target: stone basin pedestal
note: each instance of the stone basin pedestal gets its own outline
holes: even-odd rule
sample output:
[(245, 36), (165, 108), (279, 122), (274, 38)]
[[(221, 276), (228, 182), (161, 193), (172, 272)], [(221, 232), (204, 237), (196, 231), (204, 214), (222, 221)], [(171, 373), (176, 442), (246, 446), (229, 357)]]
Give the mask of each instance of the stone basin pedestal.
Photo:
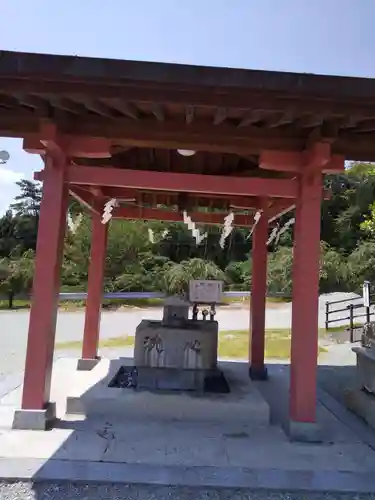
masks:
[(365, 388), (369, 393), (375, 394), (375, 348), (359, 347), (352, 347), (353, 352), (355, 352), (357, 357), (357, 368), (359, 380), (361, 387)]
[(353, 381), (354, 386), (347, 389), (344, 394), (344, 400), (347, 407), (352, 411), (358, 415), (373, 428), (375, 428), (375, 338), (374, 334), (375, 332), (374, 323), (369, 323), (364, 326), (362, 338), (362, 345), (351, 348), (356, 355), (357, 361), (357, 379)]
[(137, 385), (138, 389), (191, 390), (203, 390), (205, 378), (214, 373), (217, 368), (218, 326), (217, 321), (190, 319), (188, 317), (190, 304), (178, 298), (167, 299), (162, 321), (143, 320), (136, 329), (135, 339), (134, 364), (137, 369)]

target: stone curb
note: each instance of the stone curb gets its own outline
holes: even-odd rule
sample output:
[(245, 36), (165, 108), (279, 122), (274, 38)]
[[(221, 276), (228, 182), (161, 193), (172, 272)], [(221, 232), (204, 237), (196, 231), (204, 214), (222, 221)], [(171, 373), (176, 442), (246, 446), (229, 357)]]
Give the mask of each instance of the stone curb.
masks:
[(145, 464), (127, 464), (98, 462), (53, 460), (46, 461), (42, 459), (19, 459), (0, 458), (0, 481), (63, 482), (61, 481), (91, 483), (134, 484), (207, 488), (224, 488), (257, 490), (327, 492), (348, 493), (375, 493), (375, 477), (373, 472), (362, 473), (339, 471), (312, 471), (261, 469), (250, 469), (235, 467), (204, 467), (164, 466)]

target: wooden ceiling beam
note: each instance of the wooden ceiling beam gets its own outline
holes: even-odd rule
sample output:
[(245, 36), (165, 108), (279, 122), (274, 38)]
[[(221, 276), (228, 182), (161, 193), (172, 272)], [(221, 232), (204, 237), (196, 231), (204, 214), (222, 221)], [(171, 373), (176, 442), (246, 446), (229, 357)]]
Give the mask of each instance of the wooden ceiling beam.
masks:
[(368, 120), (357, 122), (355, 126), (355, 128), (356, 126), (355, 133), (363, 133), (374, 132), (375, 130), (375, 119), (371, 119), (373, 120)]
[(67, 170), (67, 181), (73, 184), (82, 185), (120, 187), (142, 190), (158, 191), (204, 193), (208, 195), (213, 194), (232, 196), (253, 196), (283, 198), (296, 198), (298, 190), (297, 180), (293, 179), (275, 179), (230, 177), (211, 175), (189, 174), (136, 170), (132, 170), (113, 168), (70, 166)]
[(189, 125), (193, 122), (195, 114), (195, 107), (193, 106), (187, 106), (185, 112), (185, 116), (186, 124)]
[(313, 128), (318, 127), (322, 125), (325, 118), (325, 114), (309, 114), (297, 119), (295, 122), (295, 128)]
[(142, 117), (139, 110), (134, 104), (125, 101), (121, 99), (114, 99), (108, 98), (110, 99), (100, 99), (104, 102), (111, 108), (114, 109), (125, 116), (134, 120), (138, 120)]
[[(291, 133), (281, 134), (273, 131), (261, 130), (256, 128), (243, 130), (230, 126), (223, 125), (215, 127), (211, 127), (204, 123), (187, 126), (177, 122), (168, 121), (156, 126), (153, 120), (144, 120), (137, 122), (126, 119), (98, 119), (94, 117), (89, 117), (82, 120), (65, 120), (61, 122), (60, 135), (66, 137), (65, 143), (70, 145), (71, 155), (74, 156), (73, 145), (76, 145), (77, 149), (83, 149), (78, 145), (81, 141), (87, 145), (89, 138), (94, 144), (95, 138), (106, 140), (118, 146), (171, 149), (187, 149), (238, 154), (244, 156), (258, 153), (261, 148), (277, 149), (302, 150), (305, 140)], [(0, 115), (0, 131), (2, 117)], [(37, 133), (32, 138), (37, 139)]]
[(156, 126), (154, 121), (145, 119), (138, 122), (126, 120), (98, 120), (93, 117), (82, 121), (72, 120), (61, 125), (66, 132), (72, 135), (110, 138), (119, 144), (138, 147), (173, 149), (189, 149), (199, 151), (208, 151), (241, 154), (252, 154), (257, 153), (267, 145), (279, 144), (279, 149), (302, 150), (305, 140), (294, 133), (260, 129), (256, 127), (248, 128), (244, 130), (225, 124), (215, 127), (210, 126), (205, 123), (196, 123), (186, 126), (176, 121), (169, 120)]
[(311, 154), (318, 155), (316, 154), (323, 155), (321, 150), (318, 154), (317, 145), (314, 145), (310, 151), (297, 152), (287, 151), (274, 151), (266, 150), (262, 151), (259, 160), (259, 166), (261, 169), (277, 171), (301, 173), (304, 169), (308, 167), (308, 162), (318, 164), (320, 169), (321, 167), (323, 173), (337, 173), (345, 171), (345, 157), (337, 154), (331, 155), (330, 148), (328, 153), (329, 157), (325, 157), (324, 161), (316, 157), (312, 159)]
[(109, 118), (113, 117), (113, 113), (111, 109), (102, 103), (98, 100), (92, 100), (88, 98), (74, 96), (70, 98), (73, 102), (77, 101), (81, 104), (88, 110), (97, 114), (105, 118)]
[(269, 221), (267, 222), (271, 223), (295, 209), (295, 205), (284, 201), (285, 200), (280, 200), (280, 202), (273, 204), (267, 211), (267, 216), (269, 217)]
[[(242, 196), (230, 196), (200, 193), (199, 194), (193, 193), (188, 193), (188, 199), (194, 203), (204, 205), (206, 199), (212, 200), (212, 199), (221, 201), (234, 208), (247, 210), (248, 209), (252, 209), (258, 207), (258, 197)], [(138, 199), (142, 196), (152, 195), (161, 196), (175, 196), (177, 199), (178, 193), (174, 192), (173, 193), (160, 191), (157, 192), (153, 191), (137, 190), (125, 188), (107, 187), (102, 189), (103, 196), (120, 199)]]
[(225, 108), (217, 108), (214, 115), (213, 122), (214, 125), (219, 125), (225, 121), (227, 117), (227, 109)]
[[(255, 127), (243, 129), (224, 124), (216, 127), (210, 127), (201, 123), (195, 123), (190, 125), (178, 124), (170, 121), (156, 126), (154, 120), (152, 128), (149, 122), (131, 122), (135, 127), (130, 124), (128, 119), (101, 119), (85, 116), (75, 119), (64, 116), (64, 119), (55, 121), (60, 130), (60, 135), (75, 136), (76, 141), (87, 140), (96, 137), (109, 140), (113, 144), (124, 148), (135, 147), (174, 149), (181, 148), (197, 150), (237, 154), (241, 156), (258, 155), (263, 150), (301, 151), (305, 148), (307, 141), (306, 137), (299, 135), (298, 129), (277, 131), (272, 129), (266, 130)], [(365, 132), (356, 134), (354, 130), (340, 130), (339, 135), (333, 139), (332, 148), (332, 153), (345, 155), (346, 160), (367, 161), (375, 161), (375, 147), (374, 134)], [(40, 118), (33, 111), (22, 110), (10, 110), (4, 109), (0, 115), (0, 136), (7, 137), (26, 137), (32, 134), (39, 134)]]
[(21, 95), (15, 95), (15, 98), (23, 105), (31, 108), (37, 113), (41, 116), (48, 116), (48, 113), (52, 107), (50, 102), (37, 96), (25, 95), (27, 96)]
[(87, 109), (81, 104), (77, 103), (65, 98), (61, 98), (54, 96), (49, 96), (48, 99), (51, 103), (53, 107), (63, 110), (76, 115), (82, 115), (82, 113), (87, 113)]
[[(84, 138), (78, 138), (71, 136), (64, 136), (59, 135), (59, 142), (64, 151), (67, 156), (72, 157), (103, 158), (111, 157), (112, 147), (112, 143), (109, 139), (91, 138), (88, 137)], [(42, 137), (40, 133), (38, 134), (29, 134), (23, 141), (23, 149), (28, 153), (44, 155), (46, 151), (46, 147), (41, 142)]]
[(254, 110), (248, 111), (238, 125), (238, 127), (246, 127), (251, 126), (259, 122), (264, 119), (264, 110), (260, 110), (256, 109)]
[(65, 167), (68, 160), (68, 156), (65, 151), (61, 143), (60, 137), (57, 128), (54, 124), (49, 121), (45, 120), (40, 120), (40, 130), (39, 135), (41, 143), (44, 148), (45, 153), (48, 153), (49, 156), (53, 158), (56, 163), (56, 165)]
[(165, 121), (165, 112), (164, 107), (160, 104), (155, 104), (153, 107), (153, 113), (156, 118), (159, 122), (161, 122)]
[(6, 95), (0, 94), (0, 106), (9, 110), (16, 108), (16, 110), (19, 105), (19, 101), (15, 95)]
[(99, 213), (96, 202), (97, 197), (93, 194), (83, 189), (78, 186), (69, 186), (69, 194), (84, 207), (88, 209), (88, 210), (92, 212)]
[[(176, 211), (171, 211), (153, 208), (131, 207), (119, 207), (114, 209), (113, 214), (113, 218), (118, 219), (152, 220), (155, 220), (167, 222), (183, 222), (182, 214)], [(201, 224), (224, 225), (224, 219), (227, 214), (226, 212), (219, 213), (217, 212), (189, 212), (189, 215), (195, 223)], [(250, 227), (254, 222), (253, 215), (235, 214), (233, 224), (234, 226), (243, 227)]]
[(273, 117), (266, 119), (265, 124), (266, 127), (271, 128), (275, 128), (283, 126), (292, 124), (295, 120), (296, 118), (296, 114), (295, 110), (291, 110)]
[[(0, 92), (11, 93), (17, 92), (34, 94), (41, 93), (41, 89), (46, 93), (60, 95), (64, 94), (85, 96), (93, 98), (115, 98), (133, 102), (156, 103), (165, 103), (197, 106), (234, 108), (243, 110), (250, 109), (263, 109), (274, 112), (283, 111), (296, 105), (295, 94), (291, 96), (284, 91), (270, 93), (267, 89), (263, 90), (246, 89), (238, 87), (222, 87), (221, 92), (213, 92), (211, 88), (195, 86), (183, 87), (171, 84), (125, 84), (121, 82), (114, 84), (100, 82), (66, 81), (47, 79), (43, 76), (31, 78), (21, 78), (6, 76), (2, 77), (0, 83)], [(321, 112), (338, 116), (355, 114), (371, 118), (375, 117), (375, 101), (371, 102), (367, 99), (359, 98), (352, 100), (332, 96), (324, 99), (312, 93), (308, 96), (301, 95), (298, 99), (298, 108), (303, 113), (317, 113)]]

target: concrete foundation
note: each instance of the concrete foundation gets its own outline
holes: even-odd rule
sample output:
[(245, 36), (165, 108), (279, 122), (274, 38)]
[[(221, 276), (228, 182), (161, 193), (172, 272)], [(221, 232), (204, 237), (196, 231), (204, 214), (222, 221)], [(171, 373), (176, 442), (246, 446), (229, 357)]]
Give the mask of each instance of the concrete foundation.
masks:
[(100, 360), (99, 356), (98, 358), (94, 358), (88, 359), (82, 358), (78, 359), (77, 364), (77, 370), (80, 371), (90, 371), (97, 365)]
[(122, 366), (133, 366), (133, 359), (122, 358), (110, 361), (104, 359), (90, 372), (83, 373), (76, 372), (72, 389), (67, 398), (66, 407), (66, 414), (80, 414), (88, 416), (109, 416), (120, 418), (125, 422), (129, 419), (133, 421), (173, 421), (221, 423), (244, 423), (255, 426), (269, 426), (270, 414), (269, 405), (248, 377), (247, 368), (236, 363), (220, 363), (219, 368), (224, 374), (231, 391), (227, 394), (189, 393), (167, 393), (153, 392), (148, 390), (138, 391), (131, 389), (111, 388), (107, 386)]
[(46, 430), (52, 427), (56, 419), (56, 403), (50, 402), (45, 409), (41, 410), (36, 410), (20, 409), (15, 411), (14, 414), (12, 428), (20, 430)]
[(371, 427), (375, 430), (375, 396), (369, 393), (362, 389), (358, 388), (348, 389), (344, 394), (344, 401), (348, 409), (350, 410), (359, 416)]
[(297, 422), (290, 420), (287, 431), (289, 436), (292, 441), (304, 442), (315, 443), (320, 443), (323, 441), (323, 437), (322, 428), (317, 423), (311, 422)]
[(251, 366), (249, 368), (249, 376), (252, 380), (259, 381), (263, 381), (268, 380), (268, 373), (266, 365), (260, 368), (259, 368)]
[[(232, 405), (227, 406), (227, 420), (216, 425), (211, 422), (169, 421), (151, 418), (124, 418), (110, 408), (102, 408), (102, 418), (86, 418), (78, 415), (64, 416), (67, 394), (79, 395), (78, 388), (87, 396), (92, 395), (92, 390), (109, 370), (110, 360), (103, 360), (90, 372), (76, 372), (77, 358), (59, 358), (54, 365), (51, 398), (56, 401), (59, 420), (52, 432), (18, 431), (11, 430), (14, 409), (20, 407), (22, 387), (14, 383), (15, 388), (0, 399), (0, 476), (5, 480), (41, 481), (92, 482), (95, 488), (99, 482), (126, 483), (128, 488), (132, 482), (136, 492), (139, 484), (193, 486), (208, 489), (216, 485), (236, 488), (231, 497), (240, 495), (239, 490), (249, 483), (255, 490), (275, 488), (282, 492), (293, 484), (299, 494), (318, 488), (330, 492), (342, 489), (355, 495), (362, 491), (374, 492), (375, 464), (375, 448), (374, 433), (364, 421), (351, 414), (322, 390), (318, 389), (317, 421), (325, 431), (323, 445), (306, 445), (289, 441), (280, 426), (288, 415), (289, 368), (279, 364), (268, 363), (269, 379), (268, 383), (255, 383), (248, 379), (248, 362), (218, 364), (231, 384), (232, 375), (245, 390), (256, 386), (263, 392), (273, 410), (273, 425), (258, 426), (249, 418), (244, 405), (241, 410), (246, 416), (238, 423)], [(172, 496), (178, 497), (178, 490), (171, 491)]]

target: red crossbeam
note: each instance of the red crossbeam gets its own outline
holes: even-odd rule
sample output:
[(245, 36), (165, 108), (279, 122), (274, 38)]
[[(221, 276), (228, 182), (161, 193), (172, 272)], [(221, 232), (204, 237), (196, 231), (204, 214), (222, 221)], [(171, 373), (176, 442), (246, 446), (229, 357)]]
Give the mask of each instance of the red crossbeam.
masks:
[(83, 206), (90, 210), (91, 211), (98, 213), (97, 207), (95, 202), (97, 199), (93, 194), (88, 192), (83, 189), (76, 186), (70, 186), (69, 191), (70, 195)]
[[(97, 167), (70, 166), (67, 170), (67, 181), (77, 185), (108, 186), (138, 189), (177, 192), (186, 192), (211, 194), (219, 194), (233, 196), (253, 196), (283, 198), (297, 198), (297, 181), (293, 179), (277, 179), (230, 177), (210, 175), (174, 173), (165, 172), (145, 171)], [(43, 173), (37, 179), (42, 180)]]
[[(166, 222), (182, 222), (183, 218), (181, 213), (166, 210), (150, 208), (126, 207), (122, 207), (120, 208), (116, 208), (113, 212), (113, 218), (117, 219), (156, 220)], [(218, 225), (222, 225), (224, 223), (224, 219), (229, 213), (197, 212), (189, 213), (188, 214), (195, 223)], [(233, 225), (241, 227), (250, 227), (254, 222), (253, 215), (235, 214)]]
[(334, 155), (327, 157), (323, 154), (326, 152), (319, 150), (318, 146), (326, 146), (321, 144), (317, 144), (316, 147), (311, 149), (311, 151), (297, 152), (266, 150), (261, 153), (259, 160), (259, 167), (267, 170), (291, 172), (300, 172), (307, 167), (307, 162), (314, 162), (320, 169), (321, 167), (323, 173), (334, 173), (343, 172), (345, 169), (345, 157), (341, 155)]
[[(74, 136), (60, 135), (59, 138), (59, 143), (67, 156), (93, 158), (107, 158), (111, 156), (111, 142), (109, 139), (84, 137), (75, 138)], [(23, 149), (27, 152), (33, 154), (44, 154), (46, 150), (42, 134), (29, 134), (23, 141)]]

